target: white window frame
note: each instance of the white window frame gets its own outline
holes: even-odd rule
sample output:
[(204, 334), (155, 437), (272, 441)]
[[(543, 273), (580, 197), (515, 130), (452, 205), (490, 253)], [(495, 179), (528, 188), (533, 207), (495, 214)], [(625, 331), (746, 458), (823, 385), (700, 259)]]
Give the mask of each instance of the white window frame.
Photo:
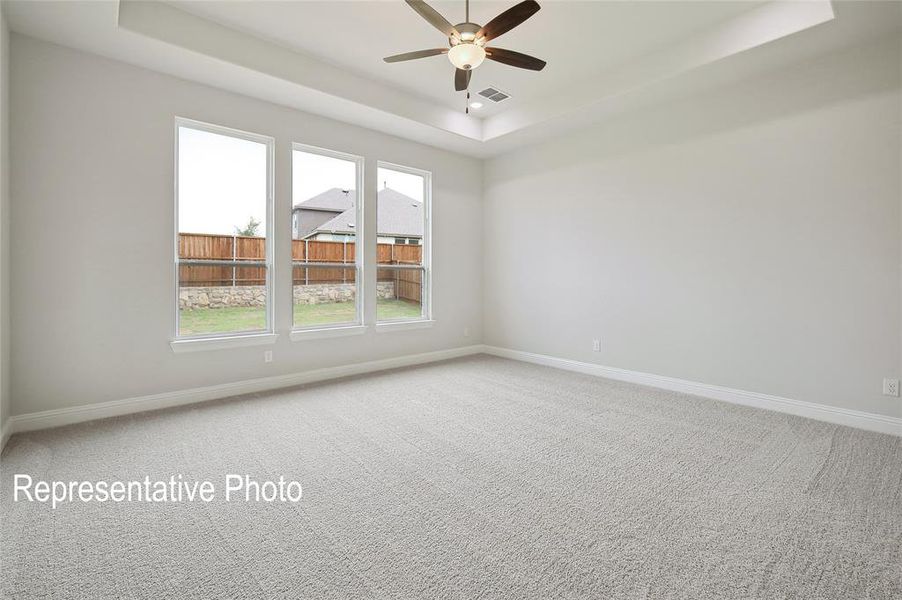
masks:
[[(289, 216), (293, 213), (295, 203), (294, 192), (294, 152), (298, 151), (352, 162), (355, 166), (356, 205), (355, 228), (355, 260), (354, 264), (356, 289), (355, 302), (355, 322), (328, 324), (316, 324), (305, 326), (298, 326), (294, 321), (294, 267), (302, 265), (303, 261), (294, 261), (292, 252), (290, 267), (291, 271), (291, 283), (289, 291), (292, 310), (290, 340), (295, 341), (362, 334), (368, 329), (364, 323), (365, 307), (368, 300), (367, 289), (364, 274), (364, 266), (366, 243), (364, 220), (366, 196), (364, 185), (365, 158), (361, 156), (297, 142), (293, 142), (291, 158), (291, 200), (289, 204)], [(294, 242), (294, 232), (291, 237)]]
[[(376, 326), (377, 332), (387, 332), (431, 327), (434, 323), (432, 300), (432, 192), (432, 172), (379, 160), (376, 168), (384, 168), (421, 177), (423, 181), (424, 223), (423, 237), (421, 241), (423, 261), (422, 313), (420, 317), (384, 320), (379, 320), (377, 309)], [(378, 224), (378, 197), (377, 195), (376, 218)], [(376, 272), (380, 268), (377, 256)]]
[[(272, 290), (275, 277), (274, 248), (274, 153), (275, 141), (273, 137), (191, 119), (176, 116), (174, 123), (174, 257), (173, 277), (175, 292), (173, 330), (170, 344), (173, 352), (182, 352), (223, 349), (238, 346), (266, 345), (275, 343), (278, 336), (274, 332), (274, 298)], [(185, 336), (179, 335), (179, 264), (179, 130), (183, 127), (264, 144), (266, 148), (267, 171), (266, 176), (266, 213), (265, 254), (266, 284), (265, 329), (246, 332), (230, 332)]]

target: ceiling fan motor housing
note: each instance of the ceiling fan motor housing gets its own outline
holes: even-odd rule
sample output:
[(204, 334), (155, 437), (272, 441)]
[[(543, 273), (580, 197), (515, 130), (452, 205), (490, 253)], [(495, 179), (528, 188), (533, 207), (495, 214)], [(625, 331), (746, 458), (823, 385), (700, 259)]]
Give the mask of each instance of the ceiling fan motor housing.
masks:
[(478, 42), (481, 46), (484, 42), (476, 39), (476, 35), (482, 27), (476, 23), (464, 22), (454, 26), (455, 30), (460, 34), (460, 37), (452, 36), (449, 39), (450, 45), (453, 46), (463, 42)]

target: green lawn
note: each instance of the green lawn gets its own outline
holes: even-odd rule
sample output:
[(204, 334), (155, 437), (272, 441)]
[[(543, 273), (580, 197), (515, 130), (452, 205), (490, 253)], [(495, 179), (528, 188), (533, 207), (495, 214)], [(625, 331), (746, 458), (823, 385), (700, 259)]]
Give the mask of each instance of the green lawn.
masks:
[[(265, 328), (265, 310), (261, 307), (229, 307), (223, 308), (180, 310), (180, 335), (184, 336), (213, 333), (238, 332), (260, 330)], [(332, 324), (353, 321), (355, 317), (355, 306), (353, 302), (337, 302), (333, 303), (311, 305), (301, 304), (294, 305), (294, 322), (297, 327)], [(421, 305), (406, 301), (393, 299), (379, 299), (377, 303), (377, 315), (379, 320), (387, 320), (419, 317), (421, 313)]]

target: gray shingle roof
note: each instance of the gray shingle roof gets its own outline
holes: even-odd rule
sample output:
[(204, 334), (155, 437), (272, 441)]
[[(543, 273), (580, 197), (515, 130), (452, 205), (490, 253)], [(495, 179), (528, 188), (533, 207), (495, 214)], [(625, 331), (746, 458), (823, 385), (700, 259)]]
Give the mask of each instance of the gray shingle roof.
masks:
[[(423, 237), (424, 204), (389, 188), (378, 191), (378, 218), (377, 231), (379, 235), (391, 235)], [(326, 202), (331, 202), (331, 206), (338, 206), (340, 198), (334, 192), (345, 198), (350, 198), (351, 205), (338, 215), (316, 228), (314, 232), (352, 233), (356, 231), (356, 212), (354, 207), (355, 191), (351, 190), (347, 195), (339, 189), (335, 188), (299, 204), (295, 208), (311, 209), (323, 207), (322, 197), (328, 195)], [(308, 202), (317, 201), (314, 206), (308, 206)]]
[(333, 188), (304, 201), (295, 204), (294, 208), (300, 208), (312, 210), (322, 210), (338, 212), (344, 211), (352, 207), (356, 198), (356, 190), (344, 190), (340, 188)]

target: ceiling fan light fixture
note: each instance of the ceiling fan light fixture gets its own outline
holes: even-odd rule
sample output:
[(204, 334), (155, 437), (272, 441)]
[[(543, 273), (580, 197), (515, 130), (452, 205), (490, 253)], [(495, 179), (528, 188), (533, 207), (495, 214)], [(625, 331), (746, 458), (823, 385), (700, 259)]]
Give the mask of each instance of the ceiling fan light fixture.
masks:
[(482, 64), (486, 57), (486, 52), (482, 46), (471, 42), (463, 42), (454, 46), (449, 50), (448, 55), (450, 62), (457, 68), (463, 70), (471, 70), (476, 68)]

